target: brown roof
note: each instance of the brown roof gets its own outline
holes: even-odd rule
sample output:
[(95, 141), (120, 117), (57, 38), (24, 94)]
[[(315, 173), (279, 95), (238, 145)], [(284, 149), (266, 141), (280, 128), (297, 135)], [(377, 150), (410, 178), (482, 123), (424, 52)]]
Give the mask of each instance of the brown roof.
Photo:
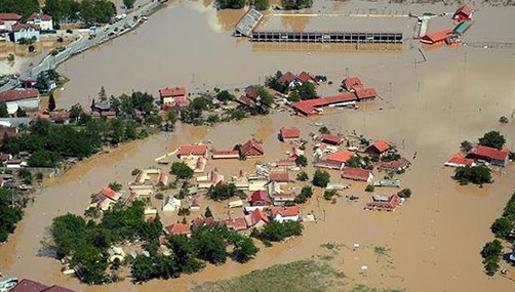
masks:
[(495, 148), (484, 146), (478, 146), (473, 150), (472, 154), (476, 155), (477, 156), (484, 157), (493, 160), (497, 160), (501, 161), (505, 160), (508, 156), (510, 152), (506, 149), (502, 149), (500, 150)]
[(163, 88), (159, 89), (160, 98), (161, 97), (167, 97), (184, 96), (186, 93), (186, 91), (184, 87), (175, 87), (171, 88), (169, 87), (165, 87), (167, 88)]
[(340, 144), (342, 141), (342, 137), (338, 135), (330, 134), (323, 134), (322, 137), (322, 142), (332, 144)]
[(285, 72), (278, 80), (278, 82), (284, 85), (287, 85), (296, 80), (297, 80), (297, 76), (291, 72)]
[(39, 96), (39, 91), (36, 89), (31, 89), (17, 89), (4, 91), (0, 93), (0, 101), (5, 102), (20, 100), (31, 98), (35, 98), (35, 97)]
[(287, 207), (272, 207), (271, 210), (272, 217), (274, 217), (274, 219), (277, 215), (281, 215), (283, 217), (287, 217), (298, 216), (300, 212), (300, 207), (298, 206), (291, 206)]
[(190, 229), (188, 225), (187, 224), (179, 223), (174, 223), (176, 224), (172, 224), (165, 227), (165, 231), (169, 234), (178, 235), (183, 235), (188, 234), (190, 233)]
[(36, 19), (40, 19), (44, 21), (48, 21), (52, 20), (52, 17), (48, 15), (41, 13), (34, 13), (30, 15), (27, 20), (30, 21), (32, 21)]
[(354, 76), (352, 77), (346, 78), (343, 82), (344, 85), (347, 90), (356, 90), (363, 89), (363, 84), (359, 78)]
[(292, 127), (293, 128), (282, 127), (280, 130), (280, 134), (283, 139), (295, 139), (300, 137), (300, 131), (298, 128)]
[(228, 218), (222, 221), (223, 224), (232, 229), (236, 231), (240, 231), (248, 229), (247, 228), (247, 224), (245, 220), (245, 218), (241, 217), (237, 218)]
[(24, 29), (26, 30), (31, 29), (31, 28), (35, 30), (39, 30), (41, 28), (37, 25), (32, 24), (28, 24), (20, 23), (18, 22), (12, 26), (12, 30), (15, 32), (16, 32), (20, 31)]
[(270, 173), (269, 178), (270, 181), (283, 182), (287, 182), (289, 181), (289, 177), (288, 172), (284, 171), (276, 171)]
[(363, 181), (367, 181), (370, 175), (370, 171), (365, 169), (349, 167), (343, 170), (341, 176), (342, 178), (356, 180)]
[(251, 227), (257, 224), (261, 221), (263, 221), (266, 223), (270, 222), (269, 221), (268, 217), (261, 209), (257, 209), (250, 214), (250, 215), (245, 217), (248, 227)]
[(253, 150), (257, 151), (260, 155), (264, 155), (264, 150), (262, 144), (253, 139), (251, 139), (241, 146), (240, 150), (243, 154), (247, 155), (252, 153), (253, 151), (251, 150)]
[(190, 155), (201, 156), (205, 155), (207, 152), (207, 146), (205, 145), (188, 144), (186, 145), (181, 145), (179, 148), (179, 155), (184, 156)]
[(5, 21), (19, 21), (22, 17), (22, 16), (15, 13), (0, 13), (0, 20)]
[(60, 286), (54, 285), (49, 287), (41, 283), (26, 279), (23, 279), (12, 289), (9, 291), (18, 292), (72, 292), (74, 291)]
[(350, 151), (346, 150), (339, 150), (339, 151), (332, 153), (330, 153), (326, 155), (321, 158), (323, 160), (335, 161), (338, 162), (343, 163), (347, 161), (352, 157), (354, 156), (354, 153)]

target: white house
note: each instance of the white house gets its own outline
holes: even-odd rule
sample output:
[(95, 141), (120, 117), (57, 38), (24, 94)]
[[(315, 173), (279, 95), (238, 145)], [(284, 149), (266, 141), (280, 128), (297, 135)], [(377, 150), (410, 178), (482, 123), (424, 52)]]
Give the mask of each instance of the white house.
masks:
[(27, 24), (31, 24), (37, 26), (39, 26), (40, 30), (44, 31), (53, 30), (53, 24), (52, 17), (48, 15), (41, 13), (32, 13), (27, 20)]
[(17, 23), (12, 26), (12, 30), (14, 38), (14, 42), (18, 42), (23, 39), (28, 39), (26, 40), (35, 39), (35, 41), (39, 41), (40, 35), (40, 27), (32, 24), (27, 24)]
[(0, 102), (5, 102), (7, 107), (8, 113), (13, 115), (19, 109), (17, 108), (22, 108), (23, 110), (36, 111), (39, 109), (40, 101), (40, 95), (38, 89), (20, 89), (8, 90), (0, 93)]
[(12, 30), (12, 26), (18, 22), (22, 19), (22, 16), (14, 13), (0, 13), (0, 22), (2, 22), (5, 30), (10, 31)]
[(298, 206), (291, 206), (287, 207), (272, 207), (271, 209), (271, 213), (273, 220), (278, 222), (281, 223), (289, 221), (299, 221), (300, 215), (300, 207)]
[(173, 211), (178, 210), (181, 206), (181, 200), (174, 198), (176, 197), (170, 196), (167, 199), (167, 201), (163, 207), (162, 208), (163, 211)]

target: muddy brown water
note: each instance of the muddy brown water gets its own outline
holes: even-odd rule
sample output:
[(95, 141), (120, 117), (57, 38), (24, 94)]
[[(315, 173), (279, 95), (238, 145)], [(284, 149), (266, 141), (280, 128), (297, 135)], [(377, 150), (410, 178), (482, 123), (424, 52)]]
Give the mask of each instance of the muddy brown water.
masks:
[[(360, 52), (282, 52), (254, 51), (248, 43), (235, 41), (220, 22), (219, 14), (201, 2), (187, 2), (160, 11), (135, 32), (74, 58), (60, 67), (60, 71), (71, 78), (58, 102), (62, 106), (80, 102), (87, 105), (102, 84), (112, 94), (136, 90), (147, 90), (155, 94), (158, 87), (181, 84), (195, 90), (217, 87), (241, 87), (246, 84), (263, 81), (263, 76), (278, 69), (298, 71), (303, 70), (324, 74), (337, 83), (347, 73), (360, 75), (365, 83), (378, 89), (381, 98), (356, 110), (332, 110), (321, 116), (309, 119), (280, 113), (208, 128), (179, 125), (175, 133), (157, 135), (122, 146), (108, 154), (99, 155), (82, 163), (61, 177), (47, 182), (45, 188), (37, 193), (35, 203), (27, 208), (26, 215), (7, 244), (0, 248), (0, 269), (4, 274), (62, 285), (81, 291), (120, 291), (184, 291), (194, 283), (228, 278), (272, 265), (309, 257), (321, 253), (320, 245), (329, 241), (347, 245), (358, 243), (365, 249), (356, 253), (345, 252), (336, 264), (357, 282), (379, 287), (406, 288), (411, 291), (512, 291), (515, 284), (499, 276), (489, 278), (484, 275), (479, 252), (485, 242), (493, 238), (488, 226), (500, 213), (514, 189), (515, 169), (513, 165), (495, 175), (495, 183), (481, 189), (474, 186), (459, 186), (451, 180), (452, 170), (442, 168), (442, 163), (457, 150), (460, 142), (466, 139), (474, 140), (488, 130), (499, 129), (507, 138), (509, 148), (514, 149), (515, 122), (500, 126), (498, 120), (501, 115), (512, 116), (515, 106), (515, 56), (512, 50), (441, 49), (427, 52), (429, 62), (414, 64), (421, 56), (408, 46), (396, 53)], [(130, 170), (154, 165), (154, 158), (172, 150), (179, 144), (212, 140), (214, 148), (228, 148), (253, 136), (264, 141), (267, 162), (281, 158), (289, 147), (278, 142), (276, 136), (280, 126), (294, 125), (300, 128), (304, 137), (317, 130), (315, 122), (323, 123), (334, 131), (349, 133), (354, 130), (372, 138), (384, 138), (394, 143), (407, 158), (418, 152), (412, 168), (401, 177), (403, 186), (413, 189), (413, 197), (395, 213), (372, 213), (361, 209), (370, 197), (362, 191), (365, 185), (354, 183), (352, 189), (342, 194), (359, 194), (360, 202), (351, 204), (342, 199), (333, 205), (320, 198), (321, 191), (303, 208), (304, 212), (313, 210), (323, 221), (307, 223), (304, 236), (261, 250), (255, 260), (243, 265), (230, 262), (220, 266), (209, 266), (202, 272), (167, 281), (157, 280), (135, 286), (128, 281), (92, 288), (59, 273), (60, 264), (53, 259), (36, 255), (53, 217), (70, 212), (81, 214), (89, 201), (89, 195), (113, 180), (125, 183), (131, 180)], [(210, 161), (208, 169), (216, 167), (228, 178), (240, 169), (253, 170), (253, 160), (243, 163)], [(373, 254), (364, 250), (375, 246), (389, 247), (394, 268), (383, 268)], [(322, 95), (337, 93), (337, 85), (321, 88)], [(225, 204), (214, 205), (216, 216), (224, 217)], [(362, 265), (370, 266), (366, 277), (358, 273)], [(237, 21), (237, 16), (230, 16), (226, 23)], [(335, 181), (339, 174), (332, 172)], [(164, 220), (176, 220), (173, 216)]]

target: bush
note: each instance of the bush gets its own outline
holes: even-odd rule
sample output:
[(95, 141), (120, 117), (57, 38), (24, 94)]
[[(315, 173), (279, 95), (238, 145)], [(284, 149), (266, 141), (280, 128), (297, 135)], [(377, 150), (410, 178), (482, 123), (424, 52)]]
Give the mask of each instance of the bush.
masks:
[(113, 191), (117, 192), (121, 191), (122, 187), (122, 185), (120, 183), (116, 182), (111, 182), (109, 185), (109, 189), (110, 187)]
[(326, 187), (330, 181), (330, 175), (328, 172), (324, 171), (316, 170), (313, 179), (313, 185), (320, 187)]
[(174, 162), (171, 167), (171, 169), (170, 173), (177, 176), (177, 178), (182, 179), (190, 179), (193, 175), (193, 170), (189, 167), (183, 162)]
[(492, 131), (485, 133), (483, 137), (479, 138), (479, 144), (481, 145), (495, 148), (500, 149), (503, 147), (506, 142), (504, 136), (497, 131)]
[(508, 218), (504, 217), (499, 217), (501, 218), (497, 218), (491, 226), (491, 230), (497, 237), (502, 238), (507, 238), (512, 230), (513, 230), (514, 226), (513, 222), (511, 222)]
[(481, 252), (483, 258), (483, 262), (487, 275), (492, 276), (496, 273), (499, 268), (498, 263), (502, 254), (502, 246), (499, 240), (495, 239), (496, 240), (486, 243)]
[(458, 167), (455, 171), (454, 179), (458, 180), (462, 184), (472, 183), (480, 185), (486, 183), (491, 183), (492, 179), (491, 177), (491, 173), (490, 169), (484, 166), (480, 165), (478, 166), (474, 166), (470, 167), (468, 166), (462, 167)]
[(312, 187), (306, 186), (302, 188), (300, 194), (295, 198), (295, 202), (298, 203), (305, 203), (308, 199), (312, 197), (313, 193)]
[(303, 155), (299, 155), (295, 160), (296, 165), (302, 167), (308, 166), (307, 165), (307, 160), (305, 156)]
[(399, 193), (398, 191), (398, 196), (402, 198), (410, 198), (412, 194), (412, 191), (408, 188), (404, 188), (406, 189), (402, 189)]
[(236, 261), (243, 263), (247, 262), (253, 258), (257, 253), (259, 250), (255, 245), (253, 240), (249, 237), (245, 236), (240, 236), (235, 240), (234, 241), (234, 249), (232, 253), (232, 254)]
[(230, 198), (236, 195), (240, 195), (241, 191), (237, 190), (236, 186), (231, 183), (227, 184), (221, 183), (211, 187), (208, 191), (208, 197), (216, 201), (225, 200)]
[(187, 216), (191, 214), (190, 209), (188, 208), (179, 208), (178, 212), (178, 216)]
[(254, 5), (256, 9), (261, 11), (266, 10), (268, 9), (270, 5), (268, 0), (255, 0), (254, 3)]
[(278, 242), (283, 240), (288, 237), (301, 235), (303, 230), (303, 225), (298, 222), (287, 221), (287, 222), (280, 223), (276, 221), (272, 221), (272, 222), (265, 226), (259, 235), (261, 240), (265, 241)]
[(302, 171), (298, 173), (296, 179), (300, 181), (307, 181), (309, 178), (307, 173), (303, 171)]
[(375, 188), (373, 185), (368, 184), (365, 189), (366, 192), (374, 192)]
[(163, 200), (164, 196), (163, 193), (158, 193), (155, 195), (155, 199), (159, 200)]
[(228, 9), (226, 8), (233, 9), (240, 9), (244, 7), (246, 1), (244, 0), (217, 0), (218, 5), (220, 9)]
[(460, 144), (460, 149), (464, 152), (466, 153), (472, 150), (473, 146), (474, 145), (470, 142), (466, 140), (464, 141)]
[(337, 194), (336, 190), (326, 190), (324, 193), (324, 199), (329, 200), (330, 200)]
[(499, 122), (503, 124), (507, 124), (509, 121), (509, 120), (506, 116), (502, 116), (499, 118)]

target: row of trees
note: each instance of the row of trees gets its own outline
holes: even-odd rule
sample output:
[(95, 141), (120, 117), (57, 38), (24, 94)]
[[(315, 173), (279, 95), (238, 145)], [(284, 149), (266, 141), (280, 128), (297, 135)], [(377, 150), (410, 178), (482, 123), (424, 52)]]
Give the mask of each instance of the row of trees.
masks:
[(5, 242), (7, 239), (9, 234), (14, 232), (17, 222), (21, 220), (23, 216), (23, 209), (26, 205), (27, 201), (20, 193), (14, 190), (1, 187), (0, 190), (0, 243)]
[(454, 178), (456, 180), (461, 184), (466, 184), (471, 183), (481, 185), (487, 183), (491, 183), (492, 181), (491, 171), (488, 167), (481, 165), (476, 166), (471, 166), (459, 167), (455, 169), (455, 173)]
[(51, 15), (53, 19), (56, 23), (60, 23), (64, 21), (70, 22), (81, 21), (87, 25), (91, 25), (97, 23), (108, 23), (116, 14), (116, 7), (111, 1), (105, 0), (83, 0), (79, 1), (75, 0), (47, 0), (44, 9), (43, 9), (45, 13)]
[(16, 13), (21, 15), (22, 17), (27, 18), (31, 14), (35, 12), (40, 12), (40, 6), (38, 0), (0, 0), (0, 13)]

